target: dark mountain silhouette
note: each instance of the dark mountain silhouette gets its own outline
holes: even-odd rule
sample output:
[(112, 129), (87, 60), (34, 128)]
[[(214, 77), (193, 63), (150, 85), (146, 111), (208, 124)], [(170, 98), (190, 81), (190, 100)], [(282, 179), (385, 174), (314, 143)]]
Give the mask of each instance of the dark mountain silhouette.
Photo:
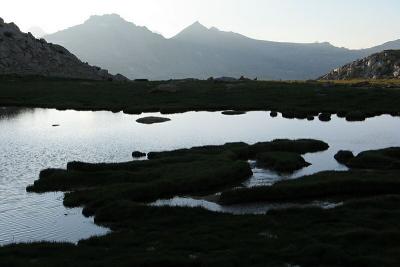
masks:
[(336, 47), (328, 43), (314, 43), (308, 44), (286, 43), (256, 40), (236, 33), (221, 31), (214, 27), (209, 29), (197, 22), (187, 28), (172, 38), (168, 39), (147, 29), (126, 21), (116, 14), (111, 15), (93, 16), (84, 23), (56, 33), (45, 36), (46, 40), (65, 46), (83, 60), (108, 68), (112, 72), (121, 73), (131, 78), (168, 79), (173, 78), (207, 78), (211, 76), (257, 77), (263, 79), (311, 79), (320, 76), (338, 66), (381, 50), (387, 47), (393, 49), (400, 48), (400, 41), (391, 42), (379, 47), (362, 50), (352, 50)]

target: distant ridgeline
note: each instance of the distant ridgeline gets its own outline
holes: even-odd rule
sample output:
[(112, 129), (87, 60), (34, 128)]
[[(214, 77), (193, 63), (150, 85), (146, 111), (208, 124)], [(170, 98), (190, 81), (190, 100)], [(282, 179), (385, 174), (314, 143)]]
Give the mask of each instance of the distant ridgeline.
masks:
[(121, 81), (127, 79), (121, 75), (112, 75), (106, 70), (84, 63), (62, 46), (48, 43), (43, 39), (37, 39), (30, 33), (22, 33), (18, 27), (13, 23), (4, 23), (4, 20), (0, 18), (0, 75), (40, 76), (78, 79), (101, 80)]
[(342, 67), (336, 69), (320, 78), (324, 80), (334, 80), (357, 79), (400, 79), (400, 50), (387, 50), (382, 52), (374, 54), (370, 56), (353, 62)]
[(191, 78), (204, 79), (211, 77), (238, 77), (243, 76), (251, 78), (282, 80), (299, 80), (314, 79), (323, 75), (331, 70), (354, 60), (388, 49), (400, 49), (400, 40), (393, 41), (369, 49), (353, 50), (334, 46), (329, 43), (288, 43), (258, 40), (252, 39), (238, 33), (222, 31), (214, 27), (208, 28), (197, 22), (191, 25), (172, 38), (165, 38), (161, 35), (127, 21), (115, 14), (109, 15), (93, 16), (82, 24), (43, 37), (48, 41), (62, 45), (81, 59), (106, 68), (114, 73), (120, 73), (132, 79), (143, 78), (154, 80), (161, 80)]

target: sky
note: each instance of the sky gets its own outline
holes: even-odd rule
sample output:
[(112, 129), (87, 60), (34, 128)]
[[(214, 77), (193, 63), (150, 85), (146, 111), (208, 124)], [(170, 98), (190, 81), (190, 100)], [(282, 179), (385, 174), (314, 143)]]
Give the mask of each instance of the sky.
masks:
[(319, 42), (329, 42), (337, 46), (356, 49), (369, 47), (400, 38), (399, 16), (400, 12), (400, 0), (394, 0), (0, 0), (0, 16), (7, 22), (15, 22), (23, 31), (27, 31), (30, 27), (38, 26), (48, 33), (52, 33), (82, 23), (92, 15), (98, 15), (115, 13), (120, 15), (127, 20), (161, 34), (168, 38), (173, 36), (187, 26), (198, 20), (207, 27), (214, 26), (222, 30), (240, 33), (252, 38), (265, 40), (306, 43)]

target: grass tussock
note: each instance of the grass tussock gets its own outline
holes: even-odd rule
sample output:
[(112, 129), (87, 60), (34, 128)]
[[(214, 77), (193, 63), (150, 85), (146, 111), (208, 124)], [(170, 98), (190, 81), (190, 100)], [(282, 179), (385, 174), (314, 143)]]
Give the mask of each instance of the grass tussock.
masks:
[(298, 154), (289, 152), (264, 152), (266, 153), (261, 153), (257, 155), (257, 165), (260, 167), (266, 168), (280, 172), (286, 173), (290, 173), (308, 166), (311, 164), (306, 162), (302, 156)]
[(400, 194), (400, 172), (379, 172), (359, 171), (339, 172), (330, 171), (323, 172), (293, 180), (282, 181), (270, 186), (236, 189), (223, 192), (220, 198), (221, 203), (227, 205), (250, 202), (293, 202), (307, 200), (318, 200), (344, 198), (349, 198), (389, 194)]
[(351, 168), (358, 169), (368, 169), (391, 170), (400, 170), (400, 147), (393, 147), (384, 149), (367, 151), (362, 152), (355, 157), (347, 161), (346, 165)]

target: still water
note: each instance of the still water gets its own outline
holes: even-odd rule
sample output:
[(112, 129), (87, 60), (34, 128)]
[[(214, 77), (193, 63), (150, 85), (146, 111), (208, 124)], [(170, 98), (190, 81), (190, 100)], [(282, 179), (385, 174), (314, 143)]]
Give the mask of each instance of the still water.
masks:
[[(290, 179), (324, 170), (346, 170), (332, 158), (339, 149), (349, 149), (357, 153), (364, 150), (400, 146), (400, 119), (389, 116), (383, 116), (369, 119), (364, 122), (350, 122), (334, 117), (331, 122), (327, 122), (271, 118), (267, 112), (252, 112), (239, 116), (226, 116), (216, 112), (190, 112), (182, 114), (166, 115), (172, 121), (161, 124), (145, 125), (136, 123), (136, 119), (143, 116), (106, 112), (92, 112), (60, 111), (49, 109), (0, 109), (0, 245), (16, 242), (28, 242), (41, 240), (74, 242), (95, 235), (107, 234), (108, 229), (96, 226), (91, 218), (84, 218), (81, 214), (81, 209), (68, 209), (62, 206), (63, 193), (36, 194), (26, 193), (25, 188), (36, 180), (42, 168), (65, 168), (67, 163), (74, 160), (90, 162), (118, 162), (131, 160), (131, 151), (138, 150), (145, 152), (167, 150), (204, 145), (219, 145), (224, 143), (241, 141), (251, 143), (279, 138), (310, 138), (319, 139), (329, 143), (330, 149), (325, 152), (305, 155), (305, 159), (313, 165), (291, 175), (281, 177), (275, 173), (255, 168), (253, 176), (244, 186), (269, 185), (280, 179)], [(60, 127), (51, 127), (57, 123)], [(161, 114), (145, 114), (157, 116)]]

